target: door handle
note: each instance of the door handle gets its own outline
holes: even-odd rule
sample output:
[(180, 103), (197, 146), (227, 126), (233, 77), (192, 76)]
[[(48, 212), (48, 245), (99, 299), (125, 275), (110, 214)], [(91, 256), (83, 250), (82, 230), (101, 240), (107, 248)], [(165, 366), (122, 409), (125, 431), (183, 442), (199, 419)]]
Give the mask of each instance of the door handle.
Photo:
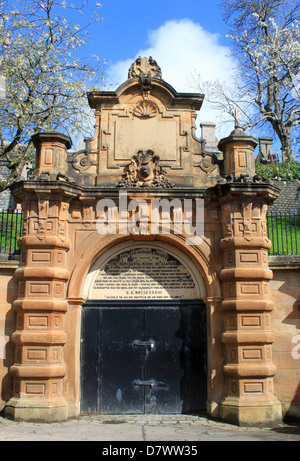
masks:
[(145, 386), (154, 387), (156, 383), (155, 382), (154, 380), (141, 380), (137, 379), (139, 380), (134, 380), (133, 383), (135, 386)]
[(135, 340), (132, 342), (132, 346), (135, 347), (146, 347), (151, 350), (152, 349), (153, 349), (155, 345), (155, 341), (150, 339), (150, 340), (147, 341)]
[(169, 391), (169, 385), (166, 383), (159, 381), (155, 381), (154, 379), (146, 380), (142, 380), (138, 379), (133, 381), (133, 385), (136, 386), (148, 386), (152, 388), (155, 387), (156, 390), (160, 390)]

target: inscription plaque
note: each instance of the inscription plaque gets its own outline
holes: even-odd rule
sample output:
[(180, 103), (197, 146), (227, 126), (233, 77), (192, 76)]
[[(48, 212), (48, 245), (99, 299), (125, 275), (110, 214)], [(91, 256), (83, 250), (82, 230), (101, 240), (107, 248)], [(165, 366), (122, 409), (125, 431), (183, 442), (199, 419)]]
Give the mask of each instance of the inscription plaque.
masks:
[(159, 155), (162, 161), (176, 161), (178, 156), (176, 139), (176, 135), (178, 128), (175, 120), (165, 120), (163, 121), (156, 119), (142, 120), (138, 119), (128, 120), (117, 120), (115, 128), (115, 156), (114, 160), (127, 160), (140, 150), (144, 150), (151, 149)]
[(140, 248), (123, 252), (113, 258), (98, 272), (91, 291), (90, 299), (124, 299), (197, 299), (197, 292), (193, 277), (186, 266), (173, 256), (163, 250), (147, 248)]

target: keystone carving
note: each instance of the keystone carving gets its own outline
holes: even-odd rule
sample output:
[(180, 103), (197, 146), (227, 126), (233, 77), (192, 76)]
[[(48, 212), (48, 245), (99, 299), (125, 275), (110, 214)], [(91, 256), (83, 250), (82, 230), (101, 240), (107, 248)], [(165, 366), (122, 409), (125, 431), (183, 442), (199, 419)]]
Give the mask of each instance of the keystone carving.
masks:
[(140, 151), (132, 157), (130, 164), (124, 168), (124, 173), (123, 178), (118, 182), (118, 187), (155, 187), (170, 188), (174, 186), (166, 177), (166, 172), (159, 163), (160, 158), (151, 150), (145, 151)]

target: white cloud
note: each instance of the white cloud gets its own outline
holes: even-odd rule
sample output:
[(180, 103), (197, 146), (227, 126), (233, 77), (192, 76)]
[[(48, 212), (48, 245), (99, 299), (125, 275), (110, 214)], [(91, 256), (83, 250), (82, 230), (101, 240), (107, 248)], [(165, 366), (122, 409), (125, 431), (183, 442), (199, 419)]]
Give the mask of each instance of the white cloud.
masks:
[[(109, 68), (109, 80), (115, 84), (122, 84), (127, 78), (128, 70), (133, 61), (139, 56), (152, 56), (161, 68), (163, 79), (173, 86), (177, 92), (198, 92), (193, 83), (191, 77), (193, 73), (200, 73), (203, 80), (211, 80), (218, 79), (226, 84), (230, 82), (231, 71), (234, 66), (234, 62), (230, 55), (230, 50), (219, 43), (219, 35), (210, 33), (199, 24), (187, 19), (167, 21), (159, 28), (148, 33), (149, 48), (138, 50), (135, 56), (116, 63)], [(225, 127), (219, 124), (225, 119), (223, 115), (209, 109), (205, 102), (197, 118), (197, 125), (207, 120), (216, 123), (218, 137), (228, 136), (233, 127), (233, 122)]]

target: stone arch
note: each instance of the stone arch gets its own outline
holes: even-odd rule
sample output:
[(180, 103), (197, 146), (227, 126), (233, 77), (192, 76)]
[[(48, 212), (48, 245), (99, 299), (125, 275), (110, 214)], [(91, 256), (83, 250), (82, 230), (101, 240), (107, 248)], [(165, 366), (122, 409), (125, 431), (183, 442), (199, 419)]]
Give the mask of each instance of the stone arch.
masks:
[(207, 390), (207, 410), (211, 415), (218, 409), (218, 395), (214, 390), (222, 387), (223, 374), (221, 369), (222, 365), (218, 358), (222, 353), (222, 345), (220, 340), (222, 332), (222, 316), (220, 308), (221, 296), (221, 288), (217, 273), (217, 265), (214, 259), (211, 248), (205, 240), (198, 246), (186, 245), (186, 236), (173, 234), (158, 234), (154, 236), (135, 236), (131, 234), (124, 235), (116, 234), (103, 236), (93, 231), (85, 240), (75, 252), (73, 258), (74, 264), (70, 271), (69, 282), (67, 288), (67, 296), (69, 304), (69, 310), (68, 315), (71, 321), (67, 323), (68, 340), (65, 347), (69, 356), (69, 361), (73, 364), (69, 369), (75, 370), (69, 376), (70, 387), (74, 396), (74, 414), (80, 414), (80, 367), (81, 307), (86, 301), (84, 287), (89, 272), (98, 259), (103, 255), (123, 244), (137, 244), (141, 242), (152, 244), (163, 243), (177, 249), (177, 254), (181, 254), (186, 260), (190, 260), (201, 277), (205, 286), (205, 296), (203, 300), (207, 309), (207, 380), (215, 382), (213, 389), (208, 381)]
[[(125, 266), (118, 261), (121, 255), (127, 257), (134, 258), (135, 271), (143, 281), (144, 287), (140, 287), (144, 293), (142, 296), (140, 290), (135, 290), (134, 276), (125, 269), (127, 283), (130, 290), (134, 289), (138, 294), (127, 295), (126, 290), (119, 290), (119, 299), (133, 299), (132, 296), (134, 295), (136, 299), (142, 299), (151, 297), (147, 291), (147, 286), (151, 293), (155, 292), (155, 296), (158, 300), (158, 290), (162, 297), (170, 299), (179, 295), (172, 286), (173, 282), (178, 282), (177, 289), (179, 288), (181, 293), (180, 297), (191, 299), (202, 299), (206, 298), (206, 289), (203, 279), (194, 263), (175, 247), (165, 242), (160, 242), (156, 240), (155, 242), (139, 241), (126, 241), (114, 246), (103, 252), (91, 267), (85, 280), (82, 294), (84, 299), (109, 299), (110, 295), (114, 294), (110, 288), (104, 287), (104, 282), (97, 282), (98, 286), (95, 290), (96, 279), (98, 281), (98, 274), (110, 280), (115, 286), (114, 277), (110, 277), (107, 273), (112, 270), (116, 273), (124, 270)], [(153, 257), (159, 261), (154, 267), (148, 266), (149, 257)], [(140, 262), (136, 252), (144, 257), (144, 262)], [(180, 283), (182, 279), (186, 279), (184, 286)], [(160, 263), (167, 266), (158, 268)], [(171, 283), (167, 281), (166, 277), (172, 280)], [(117, 271), (114, 269), (117, 261)], [(113, 267), (109, 268), (113, 263)]]
[(125, 242), (129, 243), (131, 241), (136, 243), (141, 242), (163, 242), (177, 248), (183, 254), (185, 258), (189, 258), (195, 266), (203, 280), (205, 287), (205, 295), (206, 299), (219, 299), (221, 295), (221, 291), (216, 269), (211, 253), (211, 249), (204, 240), (200, 246), (186, 245), (186, 240), (183, 235), (167, 234), (166, 235), (160, 234), (153, 236), (136, 237), (130, 234), (126, 235), (109, 235), (103, 236), (93, 233), (85, 240), (74, 256), (75, 263), (71, 272), (67, 292), (68, 299), (85, 299), (84, 286), (86, 278), (90, 269), (101, 254), (114, 247)]

